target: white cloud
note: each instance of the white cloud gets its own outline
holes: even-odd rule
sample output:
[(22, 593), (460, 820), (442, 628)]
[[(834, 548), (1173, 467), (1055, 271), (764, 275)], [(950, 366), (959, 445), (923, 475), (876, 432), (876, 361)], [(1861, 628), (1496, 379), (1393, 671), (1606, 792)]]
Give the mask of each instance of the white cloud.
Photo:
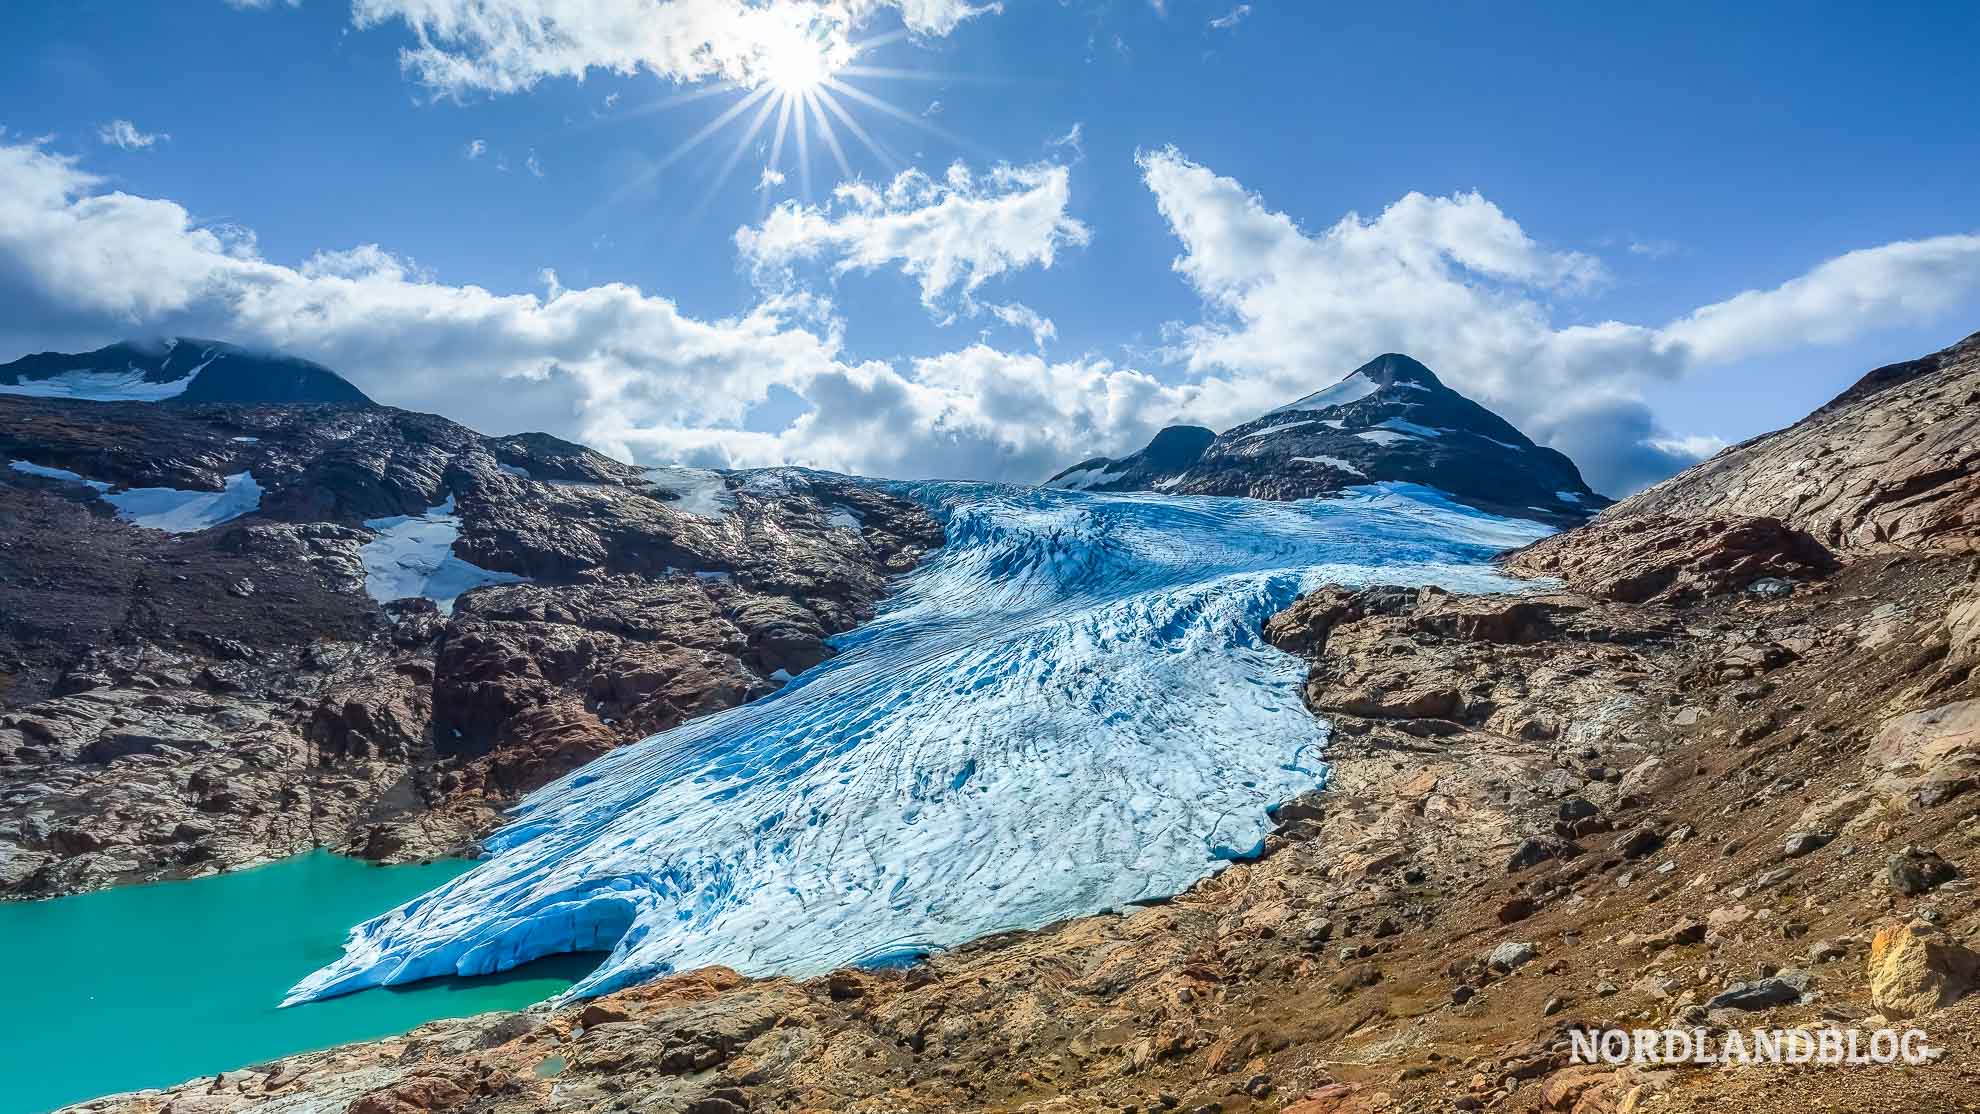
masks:
[(1680, 250), (1680, 245), (1668, 240), (1633, 240), (1627, 244), (1627, 251), (1633, 254), (1658, 259), (1674, 254)]
[[(455, 285), (376, 245), (319, 252), (294, 267), (263, 258), (246, 232), (201, 226), (177, 203), (105, 190), (103, 180), (36, 143), (0, 143), (0, 348), (13, 351), (93, 347), (125, 335), (202, 334), (293, 352), (337, 368), (382, 402), (441, 413), (493, 433), (543, 428), (629, 458), (723, 464), (803, 463), (881, 475), (1037, 480), (1074, 458), (1148, 437), (1183, 396), (1143, 373), (1092, 359), (1056, 363), (979, 346), (898, 366), (846, 359), (829, 303), (806, 295), (772, 297), (742, 314), (713, 321), (693, 319), (669, 299), (620, 282), (570, 290), (546, 272), (543, 293), (498, 294), (473, 285)], [(774, 385), (796, 392), (810, 409), (783, 430), (765, 433), (740, 428)]]
[(530, 174), (538, 178), (544, 177), (545, 173), (534, 151), (530, 150), (526, 156), (525, 165)]
[(1556, 299), (1600, 284), (1606, 275), (1597, 259), (1541, 246), (1515, 221), (1477, 193), (1437, 199), (1411, 193), (1370, 219), (1351, 213), (1327, 229), (1309, 234), (1235, 182), (1167, 150), (1141, 155), (1144, 178), (1184, 249), (1173, 266), (1205, 299), (1208, 319), (1172, 331), (1172, 352), (1198, 377), (1201, 391), (1189, 413), (1213, 426), (1242, 419), (1385, 351), (1405, 351), (1423, 360), (1456, 388), (1493, 407), (1533, 437), (1570, 453), (1599, 490), (1623, 493), (1695, 459), (1710, 443), (1659, 428), (1638, 393), (1643, 383), (1807, 342), (1838, 342), (1874, 326), (1926, 319), (1980, 290), (1980, 236), (1954, 235), (1850, 252), (1772, 290), (1746, 292), (1660, 327), (1615, 322), (1556, 326)]
[(1071, 188), (1066, 168), (1046, 163), (1017, 168), (1002, 164), (980, 177), (958, 162), (939, 180), (915, 168), (903, 172), (883, 186), (856, 180), (839, 185), (830, 205), (806, 206), (790, 200), (774, 208), (760, 225), (739, 228), (734, 239), (742, 256), (762, 272), (784, 271), (800, 263), (829, 262), (837, 272), (895, 267), (919, 282), (923, 303), (939, 313), (959, 287), (965, 312), (973, 308), (973, 294), (983, 283), (1007, 272), (1033, 265), (1050, 268), (1062, 248), (1087, 244), (1091, 234), (1084, 224), (1067, 213)]
[(167, 133), (143, 133), (131, 120), (117, 119), (98, 127), (98, 138), (102, 143), (128, 151), (145, 150), (163, 141), (169, 141), (172, 137)]
[(286, 7), (295, 8), (300, 7), (300, 0), (223, 0), (226, 5), (237, 10), (266, 10), (279, 4)]
[(530, 89), (544, 79), (583, 78), (593, 70), (629, 76), (643, 70), (670, 81), (691, 83), (714, 79), (754, 85), (767, 78), (769, 61), (796, 38), (818, 42), (836, 67), (852, 59), (852, 37), (883, 9), (895, 9), (907, 30), (918, 35), (947, 36), (968, 18), (1001, 11), (1001, 4), (958, 0), (352, 0), (353, 22), (362, 29), (400, 21), (413, 33), (416, 45), (401, 51), (402, 69), (440, 94), (458, 96), (474, 92), (509, 93)]
[[(0, 349), (86, 349), (125, 335), (205, 334), (294, 352), (338, 368), (383, 402), (442, 413), (494, 433), (542, 428), (634, 459), (741, 465), (796, 462), (881, 475), (1034, 481), (1082, 457), (1128, 451), (1177, 419), (1223, 426), (1295, 397), (1385, 350), (1408, 351), (1536, 436), (1575, 457), (1599, 488), (1616, 493), (1669, 471), (1716, 445), (1660, 428), (1637, 392), (1645, 380), (1937, 313), (1980, 290), (1980, 236), (1947, 236), (1850, 252), (1774, 288), (1746, 292), (1662, 325), (1554, 323), (1557, 301), (1602, 280), (1595, 260), (1546, 247), (1481, 196), (1405, 197), (1374, 217), (1351, 216), (1309, 233), (1237, 184), (1168, 151), (1143, 156), (1142, 173), (1183, 248), (1175, 269), (1205, 299), (1206, 319), (1168, 333), (1169, 350), (1189, 374), (1182, 383), (1092, 357), (1058, 360), (976, 344), (951, 353), (893, 362), (851, 359), (831, 303), (811, 293), (778, 293), (729, 318), (699, 320), (665, 297), (622, 282), (570, 289), (546, 272), (542, 291), (505, 294), (451, 282), (376, 244), (316, 253), (294, 265), (263, 258), (250, 231), (198, 223), (176, 202), (124, 194), (41, 143), (0, 141)], [(898, 266), (940, 297), (1041, 257), (1038, 237), (1009, 239), (998, 256), (945, 247), (959, 228), (995, 239), (1009, 220), (992, 205), (972, 223), (924, 210), (996, 202), (1040, 187), (959, 173), (951, 180), (849, 185), (816, 250), (842, 266), (867, 239), (840, 226), (849, 215), (875, 222), (910, 216), (875, 266)], [(774, 387), (795, 392), (807, 409), (780, 431), (743, 429)], [(1017, 302), (983, 307), (1042, 346), (1053, 335), (1048, 318)], [(1031, 223), (1069, 243), (1062, 201)]]
[(1056, 323), (1023, 303), (1013, 303), (991, 304), (986, 307), (998, 320), (1009, 326), (1029, 332), (1036, 346), (1042, 351), (1047, 342), (1057, 337)]
[(1224, 15), (1210, 20), (1209, 25), (1212, 29), (1228, 30), (1233, 28), (1253, 11), (1249, 3), (1242, 3), (1237, 5)]
[(477, 160), (487, 152), (487, 146), (484, 140), (477, 138), (469, 141), (464, 150), (465, 157), (469, 160)]
[(757, 192), (767, 192), (785, 183), (786, 177), (784, 173), (765, 165), (760, 174), (759, 180), (756, 188)]

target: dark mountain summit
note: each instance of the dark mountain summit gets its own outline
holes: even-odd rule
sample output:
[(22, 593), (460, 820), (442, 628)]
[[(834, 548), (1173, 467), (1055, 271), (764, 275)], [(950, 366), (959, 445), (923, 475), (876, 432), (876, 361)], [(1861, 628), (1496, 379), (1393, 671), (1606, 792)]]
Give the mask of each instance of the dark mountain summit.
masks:
[(156, 342), (125, 341), (86, 353), (36, 353), (0, 366), (0, 393), (99, 401), (267, 404), (330, 403), (368, 405), (371, 399), (331, 369), (307, 360), (280, 354), (254, 352), (231, 344), (190, 338), (172, 338)]
[(1429, 485), (1487, 511), (1550, 521), (1580, 521), (1611, 502), (1589, 489), (1571, 460), (1555, 450), (1539, 446), (1495, 413), (1445, 386), (1428, 367), (1405, 355), (1391, 353), (1378, 357), (1334, 384), (1213, 437), (1201, 427), (1169, 427), (1142, 451), (1122, 459), (1091, 458), (1049, 479), (1047, 486), (1096, 491), (1157, 490), (1172, 494), (1240, 496), (1280, 500), (1310, 498), (1368, 482), (1399, 481)]

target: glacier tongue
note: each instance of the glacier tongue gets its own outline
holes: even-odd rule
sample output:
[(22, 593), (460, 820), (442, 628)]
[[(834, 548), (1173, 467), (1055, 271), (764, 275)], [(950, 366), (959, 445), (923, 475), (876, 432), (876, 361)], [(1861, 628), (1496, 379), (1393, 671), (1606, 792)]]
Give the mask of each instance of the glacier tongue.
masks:
[(1269, 829), (1265, 807), (1324, 781), (1323, 728), (1299, 703), (1302, 664), (1261, 642), (1261, 621), (1303, 591), (1326, 581), (1429, 583), (1484, 592), (1512, 587), (1482, 562), (1494, 551), (1541, 537), (1544, 526), (1480, 515), (1423, 488), (1377, 485), (1329, 502), (1291, 503), (926, 484), (898, 486), (946, 515), (948, 543), (914, 572), (875, 621), (835, 641), (841, 653), (771, 696), (627, 746), (533, 793), (489, 842), (490, 857), (470, 873), (352, 930), (342, 958), (297, 985), (289, 1003), (439, 975), (489, 973), (562, 951), (609, 950), (609, 957), (569, 994), (592, 996), (672, 970), (722, 963), (752, 974), (812, 974), (849, 962), (873, 962), (1179, 891), (1226, 859), (1254, 852)]

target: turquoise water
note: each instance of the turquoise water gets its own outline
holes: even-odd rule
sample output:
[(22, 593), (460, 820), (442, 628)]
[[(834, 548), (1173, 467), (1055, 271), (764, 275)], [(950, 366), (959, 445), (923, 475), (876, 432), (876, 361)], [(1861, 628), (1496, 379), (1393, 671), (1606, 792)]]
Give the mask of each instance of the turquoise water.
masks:
[(350, 926), (466, 872), (467, 860), (385, 868), (317, 851), (260, 868), (202, 879), (129, 887), (40, 902), (0, 903), (0, 954), (6, 993), (0, 996), (0, 1114), (37, 1114), (67, 1103), (125, 1090), (168, 1085), (302, 1051), (399, 1033), (430, 1020), (526, 1006), (562, 991), (595, 964), (597, 956), (559, 956), (490, 978), (434, 980), (286, 1009), (276, 1007), (292, 983), (337, 957)]

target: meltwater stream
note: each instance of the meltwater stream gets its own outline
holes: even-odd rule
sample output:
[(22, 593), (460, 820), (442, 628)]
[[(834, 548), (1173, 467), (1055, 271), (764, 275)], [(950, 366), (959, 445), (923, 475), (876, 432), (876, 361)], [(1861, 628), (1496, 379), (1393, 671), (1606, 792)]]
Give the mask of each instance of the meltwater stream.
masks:
[(851, 962), (876, 962), (1179, 891), (1227, 859), (1253, 852), (1269, 829), (1266, 807), (1324, 781), (1324, 728), (1299, 703), (1301, 663), (1262, 643), (1261, 622), (1303, 591), (1324, 583), (1433, 583), (1473, 592), (1513, 588), (1484, 563), (1493, 552), (1539, 538), (1547, 528), (1461, 508), (1428, 488), (1382, 485), (1319, 503), (1113, 495), (967, 484), (894, 485), (944, 517), (948, 544), (911, 574), (875, 621), (835, 641), (841, 653), (772, 696), (629, 745), (533, 793), (489, 842), (490, 857), (470, 872), (353, 930), (342, 959), (296, 985), (291, 1003), (434, 976), (496, 972), (554, 952), (610, 951), (571, 996), (595, 995), (670, 971), (720, 963), (750, 974), (812, 974)]

